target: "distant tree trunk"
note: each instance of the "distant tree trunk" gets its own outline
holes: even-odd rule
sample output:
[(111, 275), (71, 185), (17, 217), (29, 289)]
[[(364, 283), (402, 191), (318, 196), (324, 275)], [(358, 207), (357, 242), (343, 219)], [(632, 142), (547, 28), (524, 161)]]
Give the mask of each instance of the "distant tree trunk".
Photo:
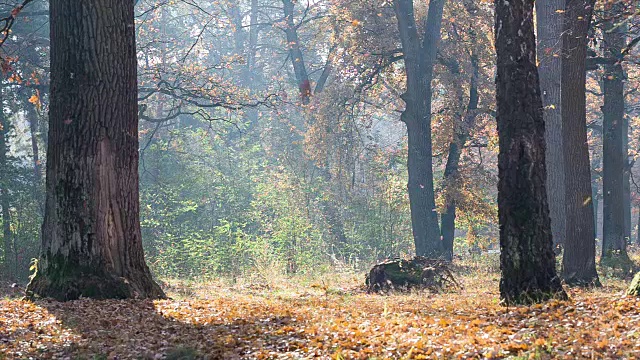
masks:
[[(248, 86), (252, 95), (255, 93), (254, 89), (256, 88), (255, 84), (259, 82), (259, 81), (256, 71), (256, 57), (258, 46), (259, 27), (258, 20), (259, 11), (258, 0), (251, 0), (251, 4), (249, 20), (248, 43), (246, 67), (243, 79)], [(258, 125), (259, 116), (259, 112), (258, 108), (250, 108), (246, 110), (247, 118), (249, 120), (248, 133)]]
[(457, 187), (456, 183), (459, 176), (459, 164), (462, 152), (475, 121), (479, 98), (477, 82), (478, 82), (479, 70), (477, 55), (471, 55), (471, 61), (473, 72), (470, 82), (469, 99), (466, 111), (467, 112), (461, 124), (457, 124), (455, 129), (453, 141), (449, 145), (449, 151), (444, 173), (444, 181), (447, 188), (445, 192), (445, 209), (441, 216), (441, 228), (445, 259), (451, 261), (453, 258), (453, 248), (455, 236), (456, 205), (457, 191)]
[(400, 119), (406, 124), (408, 135), (408, 185), (413, 233), (417, 256), (442, 257), (444, 252), (435, 204), (435, 197), (433, 184), (431, 123), (432, 95), (431, 82), (433, 78), (433, 68), (440, 39), (443, 9), (445, 0), (431, 0), (429, 6), (423, 38), (418, 35), (412, 0), (394, 0), (394, 7), (403, 50), (406, 79), (406, 92), (401, 96), (406, 105)]
[(254, 70), (256, 63), (256, 56), (258, 45), (259, 26), (258, 21), (259, 9), (258, 4), (258, 0), (251, 0), (250, 16), (249, 41), (249, 46), (247, 58), (247, 68), (251, 74)]
[(0, 92), (0, 207), (2, 208), (3, 240), (3, 253), (4, 257), (3, 268), (3, 273), (6, 279), (15, 280), (14, 275), (13, 256), (12, 252), (13, 248), (13, 233), (11, 227), (11, 219), (10, 208), (11, 202), (9, 188), (10, 175), (9, 166), (9, 148), (8, 141), (9, 125), (4, 112), (4, 101)]
[(601, 263), (617, 254), (624, 259), (628, 258), (626, 253), (625, 222), (625, 188), (623, 183), (626, 163), (627, 161), (623, 147), (625, 121), (624, 116), (625, 111), (624, 96), (624, 81), (625, 75), (621, 64), (622, 60), (621, 54), (625, 46), (625, 31), (611, 17), (617, 12), (623, 10), (620, 6), (608, 4), (604, 6), (608, 12), (607, 20), (604, 22), (603, 41), (605, 49), (605, 57), (615, 59), (615, 63), (609, 62), (604, 66), (603, 83), (604, 103), (602, 109), (603, 117), (603, 245)]
[(244, 14), (243, 13), (239, 3), (230, 2), (228, 9), (228, 14), (233, 25), (234, 53), (236, 55), (242, 57), (244, 53), (245, 49), (245, 42), (247, 39), (247, 34), (243, 25)]
[(595, 242), (594, 233), (595, 229), (586, 121), (586, 100), (585, 95), (587, 35), (591, 20), (595, 0), (567, 0), (564, 17), (562, 76), (562, 114), (563, 122), (562, 129), (565, 169), (567, 236), (565, 240), (562, 275), (566, 283), (574, 285), (584, 285), (599, 284), (595, 266)]
[(495, 0), (496, 12), (495, 32), (497, 56), (496, 94), (497, 98), (497, 118), (499, 138), (499, 172), (498, 199), (500, 231), (501, 265), (502, 275), (500, 285), (501, 298), (506, 305), (535, 303), (553, 298), (567, 298), (556, 273), (546, 189), (545, 136), (543, 109), (536, 63), (536, 47), (533, 22), (533, 0)]
[(286, 25), (285, 31), (290, 58), (293, 66), (300, 93), (301, 101), (304, 105), (309, 104), (311, 95), (311, 86), (303, 56), (297, 32), (297, 28), (294, 21), (294, 6), (296, 2), (295, 0), (282, 0), (284, 8), (285, 23)]
[(42, 178), (40, 154), (38, 141), (39, 123), (38, 115), (32, 106), (27, 105), (26, 116), (29, 123), (31, 145), (33, 157), (34, 190), (35, 195), (38, 203), (38, 207), (41, 216), (44, 212), (44, 198), (42, 190)]
[[(312, 95), (311, 86), (302, 51), (297, 32), (298, 27), (295, 23), (294, 18), (294, 10), (296, 1), (292, 0), (282, 0), (284, 7), (284, 13), (286, 24), (285, 32), (286, 36), (288, 49), (298, 86), (302, 104), (307, 105), (310, 103)], [(328, 225), (330, 234), (339, 243), (345, 244), (348, 240), (345, 232), (343, 220), (339, 209), (333, 199), (321, 201), (320, 207), (325, 220)], [(317, 164), (312, 164), (318, 171), (320, 177), (330, 184), (332, 175), (329, 170), (329, 165), (325, 166), (320, 166)], [(316, 87), (316, 92), (319, 93), (323, 90), (326, 79), (322, 79), (326, 72), (331, 70), (325, 68), (320, 80), (324, 83), (320, 86)], [(310, 123), (315, 121), (313, 114), (309, 116)], [(329, 62), (326, 66), (330, 66)]]
[(46, 185), (46, 203), (41, 255), (36, 274), (27, 289), (29, 295), (65, 300), (82, 297), (99, 298), (161, 298), (165, 295), (154, 281), (144, 260), (139, 221), (138, 166), (137, 71), (133, 3), (112, 0), (77, 1), (73, 0), (51, 0), (50, 5), (51, 47), (51, 90), (49, 140)]
[(544, 108), (547, 170), (547, 188), (548, 198), (554, 200), (549, 202), (552, 234), (555, 246), (563, 244), (566, 234), (565, 187), (565, 170), (563, 154), (562, 129), (561, 94), (562, 52), (563, 13), (565, 0), (536, 0), (536, 9), (538, 50), (537, 52), (539, 65), (540, 85)]

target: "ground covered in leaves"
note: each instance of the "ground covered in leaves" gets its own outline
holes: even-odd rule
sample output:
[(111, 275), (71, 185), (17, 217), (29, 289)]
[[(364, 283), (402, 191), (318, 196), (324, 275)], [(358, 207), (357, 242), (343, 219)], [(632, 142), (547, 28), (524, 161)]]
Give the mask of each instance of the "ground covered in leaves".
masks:
[(476, 276), (472, 270), (460, 278), (465, 289), (449, 293), (414, 292), (410, 294), (370, 295), (361, 289), (362, 276), (351, 275), (340, 288), (336, 275), (332, 284), (311, 281), (295, 286), (270, 284), (225, 286), (218, 284), (172, 284), (168, 288), (172, 301), (102, 301), (82, 300), (65, 303), (42, 301), (33, 303), (9, 298), (0, 301), (0, 359), (277, 359), (323, 358), (332, 359), (408, 358), (415, 359), (458, 358), (575, 359), (580, 358), (599, 359), (640, 358), (640, 299), (624, 296), (623, 282), (609, 281), (607, 287), (591, 291), (570, 290), (571, 301), (565, 302), (553, 301), (542, 305), (506, 308), (498, 304), (498, 273)]

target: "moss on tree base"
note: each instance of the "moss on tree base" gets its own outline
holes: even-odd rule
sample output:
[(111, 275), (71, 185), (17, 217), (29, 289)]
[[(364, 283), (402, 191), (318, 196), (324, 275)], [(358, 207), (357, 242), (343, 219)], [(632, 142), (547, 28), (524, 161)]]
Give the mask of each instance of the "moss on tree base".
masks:
[(635, 264), (629, 257), (626, 251), (613, 250), (609, 250), (601, 257), (600, 262), (601, 267), (604, 272), (609, 272), (610, 275), (617, 276), (623, 278), (629, 278), (636, 268)]
[(517, 295), (502, 299), (500, 304), (507, 306), (512, 306), (525, 305), (525, 306), (542, 303), (551, 300), (565, 301), (570, 299), (567, 294), (561, 287), (556, 290), (546, 291), (542, 291), (538, 290), (534, 291), (528, 290), (529, 291), (524, 291)]
[(567, 286), (574, 287), (578, 287), (587, 289), (603, 287), (599, 280), (597, 274), (592, 274), (594, 275), (587, 277), (591, 280), (585, 280), (575, 274), (571, 274), (563, 278), (564, 282)]
[(107, 299), (146, 298), (157, 299), (167, 298), (163, 291), (153, 280), (149, 274), (141, 271), (130, 271), (135, 275), (129, 278), (119, 277), (102, 270), (99, 266), (94, 267), (72, 266), (62, 258), (56, 257), (54, 262), (57, 266), (51, 264), (45, 269), (41, 269), (39, 265), (27, 288), (26, 295), (28, 299), (45, 298), (52, 298), (59, 301), (65, 301), (76, 300), (80, 298)]
[(638, 272), (634, 277), (628, 289), (627, 294), (631, 296), (640, 296), (640, 272)]

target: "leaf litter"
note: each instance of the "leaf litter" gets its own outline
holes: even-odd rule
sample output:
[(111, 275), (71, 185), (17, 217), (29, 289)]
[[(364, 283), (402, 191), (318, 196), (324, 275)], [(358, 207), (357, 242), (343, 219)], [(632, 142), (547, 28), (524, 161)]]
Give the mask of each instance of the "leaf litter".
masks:
[[(530, 359), (640, 359), (640, 299), (626, 296), (622, 290), (570, 290), (571, 301), (554, 301), (528, 307), (504, 307), (499, 305), (496, 278), (474, 287), (473, 279), (465, 279), (465, 290), (435, 294), (424, 291), (407, 294), (370, 295), (362, 291), (319, 291), (316, 286), (288, 291), (279, 291), (268, 288), (248, 291), (218, 286), (207, 288), (205, 295), (195, 292), (187, 298), (157, 301), (129, 300), (98, 301), (86, 299), (64, 303), (45, 301), (0, 300), (0, 358), (15, 359), (178, 359), (369, 359), (373, 358), (406, 359), (494, 359), (507, 358)], [(191, 355), (179, 357), (181, 351)]]

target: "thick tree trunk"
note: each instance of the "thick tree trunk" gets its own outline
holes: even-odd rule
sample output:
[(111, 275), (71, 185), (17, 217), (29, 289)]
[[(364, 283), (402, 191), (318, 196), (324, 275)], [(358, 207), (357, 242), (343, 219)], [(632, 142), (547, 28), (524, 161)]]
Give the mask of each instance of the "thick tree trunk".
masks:
[(625, 74), (621, 64), (622, 60), (621, 54), (625, 46), (625, 32), (622, 25), (618, 25), (611, 17), (623, 9), (620, 5), (605, 5), (608, 15), (604, 24), (603, 39), (605, 50), (605, 57), (618, 60), (614, 63), (608, 63), (604, 65), (603, 83), (604, 103), (602, 109), (603, 117), (603, 241), (601, 263), (606, 264), (609, 258), (618, 257), (628, 263), (628, 257), (626, 253), (625, 221), (626, 217), (624, 180), (625, 166), (627, 161), (624, 151), (624, 128), (625, 124), (624, 83)]
[(545, 133), (542, 103), (536, 61), (536, 47), (533, 23), (533, 0), (515, 0), (511, 1), (495, 0), (496, 20), (495, 25), (497, 60), (496, 94), (497, 98), (497, 117), (499, 137), (499, 172), (498, 199), (500, 231), (501, 265), (502, 275), (500, 285), (501, 298), (505, 304), (525, 304), (543, 301), (552, 298), (566, 298), (559, 278), (556, 274), (546, 190), (545, 145)]
[(595, 0), (567, 0), (564, 19), (562, 77), (562, 113), (563, 123), (562, 128), (565, 169), (567, 235), (565, 245), (562, 276), (568, 284), (584, 285), (599, 284), (595, 266), (595, 243), (594, 234), (595, 230), (590, 168), (587, 137), (585, 97), (587, 35), (591, 20)]
[(433, 183), (431, 117), (432, 101), (431, 81), (433, 77), (433, 68), (440, 39), (443, 9), (445, 0), (432, 0), (429, 5), (424, 35), (421, 41), (417, 31), (412, 0), (394, 0), (394, 7), (403, 50), (406, 78), (406, 91), (402, 96), (406, 106), (400, 119), (407, 125), (408, 139), (408, 189), (412, 221), (412, 227), (417, 256), (442, 257), (444, 252), (435, 204)]
[(548, 198), (554, 200), (549, 202), (549, 206), (551, 221), (552, 237), (556, 246), (563, 244), (566, 235), (565, 200), (565, 170), (563, 154), (562, 130), (561, 95), (562, 49), (563, 13), (565, 0), (537, 0), (536, 4), (537, 38), (540, 85), (544, 108), (547, 170), (547, 188)]
[(14, 256), (13, 251), (13, 232), (11, 228), (11, 221), (10, 206), (11, 202), (9, 188), (10, 177), (9, 162), (9, 147), (8, 142), (9, 124), (4, 113), (4, 102), (0, 93), (0, 206), (2, 210), (3, 238), (3, 262), (2, 266), (4, 278), (13, 281), (15, 276), (14, 271), (13, 260)]
[(47, 165), (45, 217), (43, 227), (42, 251), (36, 274), (27, 289), (29, 295), (68, 300), (84, 297), (99, 298), (161, 298), (165, 295), (154, 281), (144, 260), (139, 222), (138, 176), (138, 139), (136, 57), (133, 3), (113, 0), (76, 1), (72, 0), (51, 0), (50, 5), (51, 39), (51, 91), (49, 141)]
[(459, 163), (463, 149), (469, 137), (469, 133), (474, 125), (479, 99), (477, 83), (478, 82), (479, 70), (477, 56), (472, 55), (471, 61), (473, 72), (470, 83), (469, 100), (467, 108), (467, 113), (461, 124), (457, 124), (454, 134), (454, 139), (449, 146), (449, 151), (444, 173), (444, 181), (447, 188), (445, 192), (445, 209), (441, 216), (441, 232), (445, 258), (450, 261), (453, 259), (453, 248), (455, 236), (456, 202), (458, 185), (456, 184), (459, 176)]

